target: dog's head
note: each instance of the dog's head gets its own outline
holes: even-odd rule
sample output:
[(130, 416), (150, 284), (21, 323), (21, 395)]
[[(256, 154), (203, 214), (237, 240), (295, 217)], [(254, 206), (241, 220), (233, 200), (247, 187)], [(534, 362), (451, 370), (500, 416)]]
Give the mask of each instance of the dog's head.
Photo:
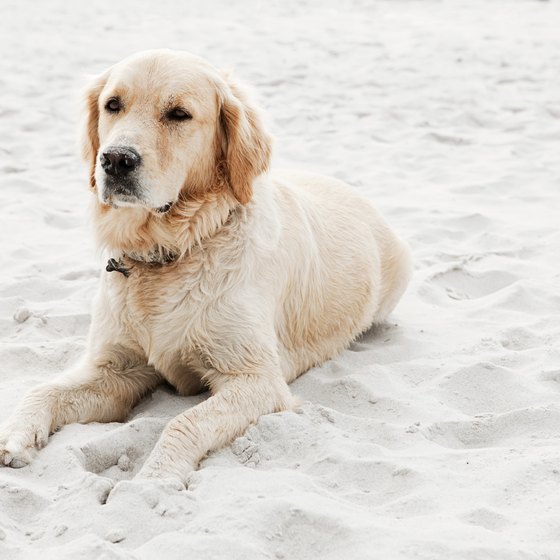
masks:
[(166, 212), (180, 196), (197, 197), (210, 190), (229, 189), (240, 203), (245, 204), (251, 199), (253, 179), (267, 170), (270, 158), (271, 142), (256, 111), (247, 101), (241, 90), (206, 62), (187, 53), (165, 50), (143, 52), (125, 59), (97, 78), (87, 91), (83, 150), (84, 156), (90, 165), (90, 186), (96, 191), (99, 203), (116, 207), (141, 207), (156, 213)]

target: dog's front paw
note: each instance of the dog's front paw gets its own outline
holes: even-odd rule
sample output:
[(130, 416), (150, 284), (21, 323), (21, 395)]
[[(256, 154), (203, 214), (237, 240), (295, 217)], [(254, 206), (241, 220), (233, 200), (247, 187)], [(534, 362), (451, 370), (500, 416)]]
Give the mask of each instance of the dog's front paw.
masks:
[(156, 448), (152, 452), (136, 476), (134, 480), (162, 480), (173, 481), (184, 488), (187, 484), (188, 476), (195, 470), (189, 462), (182, 460), (182, 457), (176, 458), (162, 453)]
[(137, 482), (147, 481), (160, 482), (176, 488), (177, 490), (184, 489), (186, 485), (184, 477), (172, 470), (169, 471), (164, 469), (151, 467), (145, 464), (144, 466), (133, 479)]
[(48, 440), (49, 430), (44, 424), (36, 419), (28, 418), (5, 422), (7, 423), (0, 425), (0, 465), (8, 466), (14, 468), (20, 468), (29, 464), (33, 459), (37, 450), (45, 446)]

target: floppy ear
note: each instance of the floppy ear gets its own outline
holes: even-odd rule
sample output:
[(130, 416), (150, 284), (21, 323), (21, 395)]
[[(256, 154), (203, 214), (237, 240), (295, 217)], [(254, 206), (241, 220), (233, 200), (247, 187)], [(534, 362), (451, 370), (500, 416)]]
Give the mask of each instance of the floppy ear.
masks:
[(98, 102), (100, 94), (106, 82), (106, 76), (103, 75), (94, 80), (91, 85), (87, 88), (84, 98), (84, 109), (85, 117), (82, 132), (82, 155), (85, 161), (89, 164), (90, 168), (89, 182), (92, 190), (96, 190), (95, 176), (95, 166), (99, 145), (98, 125), (99, 113)]
[(272, 150), (272, 139), (264, 128), (257, 110), (248, 102), (246, 96), (237, 86), (230, 83), (228, 91), (223, 97), (220, 113), (220, 124), (223, 135), (222, 146), (226, 177), (230, 187), (236, 199), (242, 204), (248, 203), (252, 196), (252, 184), (254, 179), (268, 169)]

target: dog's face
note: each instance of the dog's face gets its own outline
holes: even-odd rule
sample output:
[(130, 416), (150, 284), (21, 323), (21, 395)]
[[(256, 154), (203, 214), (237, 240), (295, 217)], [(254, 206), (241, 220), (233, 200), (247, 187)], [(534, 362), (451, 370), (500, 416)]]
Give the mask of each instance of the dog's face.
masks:
[(198, 196), (209, 190), (229, 188), (242, 204), (250, 200), (252, 179), (267, 169), (270, 156), (270, 139), (263, 129), (255, 110), (247, 104), (242, 93), (206, 62), (186, 53), (161, 50), (144, 52), (126, 59), (111, 68), (92, 85), (87, 96), (88, 112), (83, 151), (91, 166), (90, 181), (100, 203), (114, 207), (142, 207), (156, 213), (166, 213), (183, 193), (189, 196)]

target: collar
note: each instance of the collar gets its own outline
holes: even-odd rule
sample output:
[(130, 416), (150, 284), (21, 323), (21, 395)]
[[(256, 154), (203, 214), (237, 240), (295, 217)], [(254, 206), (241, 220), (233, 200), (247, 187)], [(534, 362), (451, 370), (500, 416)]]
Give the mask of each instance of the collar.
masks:
[(126, 253), (125, 251), (118, 259), (112, 258), (109, 259), (106, 266), (106, 271), (111, 272), (115, 271), (121, 273), (128, 278), (134, 266), (126, 267), (124, 260), (132, 261), (135, 263), (156, 266), (158, 265), (163, 266), (168, 265), (176, 261), (179, 256), (175, 253), (165, 250), (159, 251), (151, 251), (145, 256), (135, 252)]
[[(164, 248), (150, 251), (147, 255), (135, 252), (123, 252), (118, 259), (113, 258), (109, 258), (106, 267), (106, 272), (119, 272), (128, 278), (134, 266), (126, 266), (124, 260), (131, 261), (137, 264), (153, 266), (165, 266), (177, 261), (180, 255), (179, 254)], [(230, 209), (226, 218), (222, 224), (222, 227), (229, 221), (235, 209)]]
[(148, 264), (157, 264), (164, 265), (169, 264), (177, 260), (179, 256), (177, 253), (164, 248), (158, 251), (152, 250), (146, 255), (132, 251), (133, 252), (123, 252), (122, 257), (139, 263)]

